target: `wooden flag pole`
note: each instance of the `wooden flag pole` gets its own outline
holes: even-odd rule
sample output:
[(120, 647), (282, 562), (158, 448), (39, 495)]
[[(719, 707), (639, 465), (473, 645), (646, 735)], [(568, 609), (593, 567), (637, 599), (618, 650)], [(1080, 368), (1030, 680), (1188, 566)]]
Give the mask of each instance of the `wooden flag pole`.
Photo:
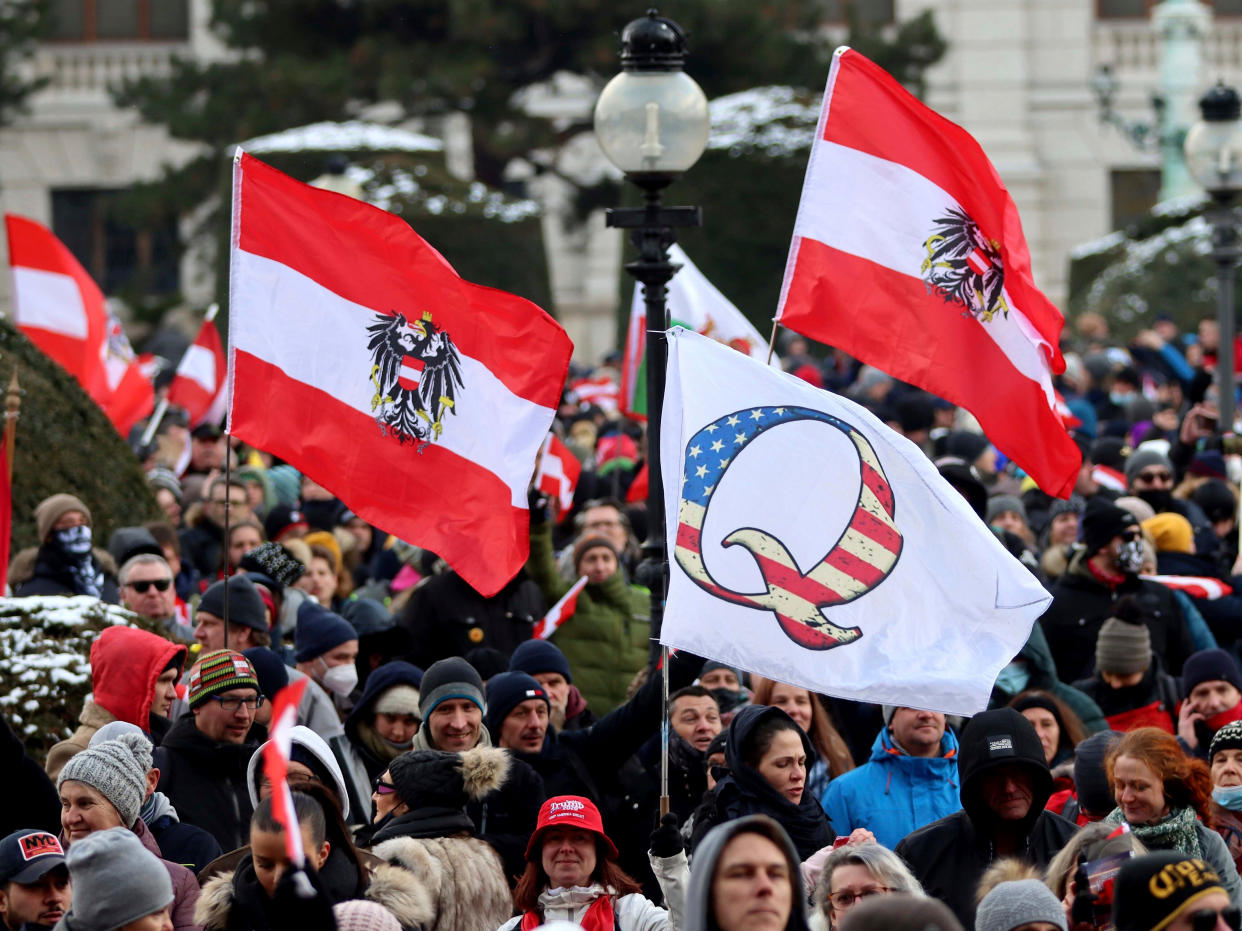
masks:
[(4, 450), (6, 459), (7, 479), (11, 486), (13, 471), (17, 421), (20, 417), (21, 398), (22, 392), (19, 382), (16, 366), (6, 391), (5, 412)]
[(773, 318), (772, 324), (773, 323), (768, 349), (768, 354), (765, 363), (766, 364), (770, 365), (773, 355), (776, 336), (779, 323), (777, 319)]

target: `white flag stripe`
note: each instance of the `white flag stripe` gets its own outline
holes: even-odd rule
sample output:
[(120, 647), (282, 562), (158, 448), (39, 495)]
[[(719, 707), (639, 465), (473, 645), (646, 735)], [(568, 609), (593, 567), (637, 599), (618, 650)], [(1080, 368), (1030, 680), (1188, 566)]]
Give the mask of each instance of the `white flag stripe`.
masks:
[[(1051, 597), (1009, 553), (917, 448), (858, 405), (763, 366), (682, 329), (672, 332), (661, 444), (669, 528), (701, 527), (697, 552), (690, 532), (670, 532), (670, 585), (661, 642), (819, 692), (859, 700), (971, 714), (984, 708), (997, 673), (1017, 654)], [(901, 535), (901, 553), (880, 581), (862, 585), (840, 568), (825, 564), (826, 554), (854, 551), (850, 516), (861, 511), (874, 516), (857, 448), (839, 428), (805, 419), (781, 423), (755, 436), (721, 472), (695, 478), (696, 468), (686, 469), (688, 443), (707, 427), (732, 414), (749, 410), (758, 422), (776, 411), (805, 408), (839, 418), (875, 448), (873, 463), (893, 493), (893, 524)], [(858, 629), (860, 636), (827, 649), (803, 646), (783, 630), (776, 612), (767, 603), (798, 619), (819, 617), (840, 629)], [(761, 552), (769, 568), (758, 561), (759, 548), (736, 545), (743, 527), (780, 544)], [(814, 582), (857, 599), (816, 609)], [(791, 557), (803, 581), (773, 582), (776, 563), (789, 567)], [(717, 597), (691, 571), (734, 596), (750, 596), (750, 605)], [(680, 497), (707, 482), (710, 506)]]
[(87, 313), (76, 281), (68, 275), (19, 266), (12, 269), (14, 286), (14, 316), (16, 325), (41, 329), (84, 341), (88, 335)]
[[(807, 190), (864, 190), (876, 192), (873, 199), (886, 205), (886, 210), (840, 211), (838, 202), (830, 198), (804, 198), (793, 235), (809, 238), (843, 252), (855, 255), (921, 281), (921, 265), (928, 255), (924, 243), (932, 233), (928, 221), (945, 215), (949, 209), (962, 209), (953, 197), (922, 175), (905, 166), (863, 152), (820, 139), (808, 167)], [(998, 314), (984, 329), (1022, 374), (1043, 386), (1049, 405), (1055, 409), (1055, 397), (1041, 338), (1006, 289), (1004, 296), (1010, 310), (1007, 318)]]
[(209, 394), (213, 394), (217, 390), (216, 379), (216, 362), (214, 354), (206, 348), (195, 343), (187, 349), (178, 367), (176, 374), (188, 378), (197, 383)]
[[(346, 300), (285, 265), (236, 248), (232, 261), (233, 305), (247, 307), (248, 313), (234, 315), (230, 335), (232, 348), (249, 353), (281, 369), (288, 377), (327, 393), (360, 412), (372, 417), (371, 402), (377, 390), (370, 377), (372, 365), (367, 329), (378, 311)], [(513, 506), (526, 508), (530, 463), (548, 428), (549, 410), (515, 395), (481, 363), (461, 353), (462, 382), (453, 411), (443, 417), (444, 430), (436, 444), (494, 473), (510, 487)], [(341, 334), (328, 352), (324, 352), (323, 333)], [(508, 438), (508, 445), (497, 444), (497, 436)], [(497, 424), (505, 424), (506, 430), (498, 433)], [(401, 454), (395, 442), (393, 456)]]

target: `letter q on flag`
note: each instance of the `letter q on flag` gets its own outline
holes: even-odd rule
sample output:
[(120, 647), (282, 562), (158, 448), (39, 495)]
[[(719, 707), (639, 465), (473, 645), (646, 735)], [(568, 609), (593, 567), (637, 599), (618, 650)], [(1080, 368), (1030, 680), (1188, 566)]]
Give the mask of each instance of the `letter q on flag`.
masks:
[(984, 709), (997, 673), (1019, 652), (1051, 598), (911, 442), (886, 426), (864, 408), (678, 327), (669, 333), (668, 377), (661, 435), (669, 541), (670, 582), (661, 643), (822, 693), (851, 699), (970, 715)]

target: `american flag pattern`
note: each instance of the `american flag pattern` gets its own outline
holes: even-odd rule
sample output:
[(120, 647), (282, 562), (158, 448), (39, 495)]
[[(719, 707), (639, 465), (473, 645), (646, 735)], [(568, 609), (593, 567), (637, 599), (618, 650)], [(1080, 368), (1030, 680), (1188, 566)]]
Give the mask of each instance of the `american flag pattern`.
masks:
[[(706, 592), (731, 603), (774, 612), (782, 630), (799, 645), (812, 650), (825, 650), (855, 641), (863, 634), (858, 628), (843, 628), (826, 620), (820, 609), (853, 601), (879, 585), (894, 570), (904, 543), (895, 522), (893, 492), (871, 443), (850, 424), (819, 410), (795, 406), (747, 408), (722, 417), (696, 432), (686, 446), (674, 556), (679, 566)], [(711, 574), (703, 560), (701, 534), (713, 493), (731, 462), (751, 441), (776, 426), (798, 420), (812, 420), (831, 425), (847, 435), (858, 451), (861, 476), (860, 497), (851, 519), (838, 540), (815, 566), (804, 574), (782, 542), (761, 529), (745, 528), (733, 531), (722, 543), (744, 546), (756, 560), (768, 590), (748, 595), (725, 588)]]

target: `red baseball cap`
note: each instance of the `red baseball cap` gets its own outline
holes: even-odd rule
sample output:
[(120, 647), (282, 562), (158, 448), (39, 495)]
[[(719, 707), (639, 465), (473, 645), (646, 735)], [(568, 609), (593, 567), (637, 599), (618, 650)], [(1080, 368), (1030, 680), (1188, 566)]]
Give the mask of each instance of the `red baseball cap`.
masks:
[(533, 861), (537, 855), (538, 843), (546, 830), (557, 827), (570, 827), (594, 833), (600, 836), (605, 844), (609, 859), (617, 859), (618, 850), (604, 831), (599, 810), (589, 799), (577, 796), (556, 796), (545, 801), (540, 809), (535, 830), (532, 834), (526, 850), (526, 860)]

